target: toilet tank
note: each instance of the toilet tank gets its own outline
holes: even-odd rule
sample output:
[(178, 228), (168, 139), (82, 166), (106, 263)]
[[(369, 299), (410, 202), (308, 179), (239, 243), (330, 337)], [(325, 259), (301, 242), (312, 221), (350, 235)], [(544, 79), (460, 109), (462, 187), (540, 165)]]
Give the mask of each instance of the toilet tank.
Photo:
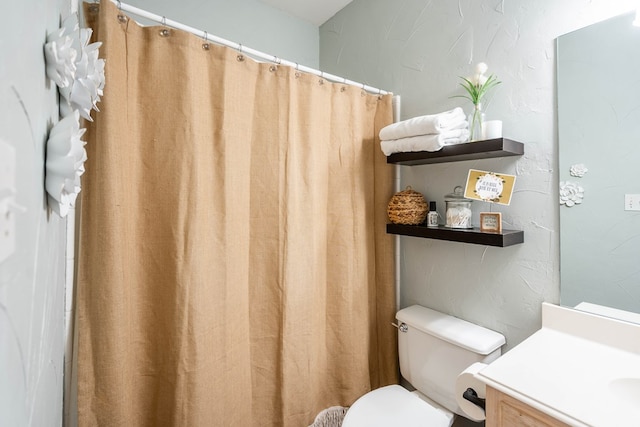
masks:
[(400, 326), (398, 336), (400, 368), (402, 376), (422, 394), (453, 412), (464, 416), (456, 401), (455, 392), (456, 380), (459, 374), (472, 364), (476, 362), (490, 363), (501, 355), (501, 347), (506, 342), (504, 336), (496, 332), (452, 316), (441, 313), (415, 304), (399, 311), (396, 316)]

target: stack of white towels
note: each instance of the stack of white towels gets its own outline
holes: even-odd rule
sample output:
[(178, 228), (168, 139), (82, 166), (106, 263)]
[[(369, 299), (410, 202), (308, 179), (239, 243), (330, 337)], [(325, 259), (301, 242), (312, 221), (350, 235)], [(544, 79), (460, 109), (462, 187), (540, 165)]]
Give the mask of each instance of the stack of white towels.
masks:
[(420, 116), (386, 126), (379, 133), (382, 150), (386, 156), (399, 152), (436, 151), (447, 145), (452, 145), (466, 142), (469, 138), (468, 123), (462, 108), (458, 107), (448, 111), (437, 114)]

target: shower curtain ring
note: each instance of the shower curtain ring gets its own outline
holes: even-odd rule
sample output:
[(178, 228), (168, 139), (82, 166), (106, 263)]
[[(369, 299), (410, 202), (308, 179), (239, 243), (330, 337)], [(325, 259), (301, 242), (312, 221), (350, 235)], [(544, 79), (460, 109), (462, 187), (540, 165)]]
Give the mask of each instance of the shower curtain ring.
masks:
[(166, 26), (166, 17), (164, 16), (162, 16), (161, 24), (164, 26)]
[(118, 21), (123, 24), (127, 22), (127, 17), (122, 12), (122, 8), (121, 1), (119, 0), (117, 0), (117, 7), (119, 12), (117, 16)]
[(210, 48), (210, 44), (208, 42), (208, 35), (207, 31), (204, 31), (204, 35), (203, 36), (204, 42), (202, 45), (202, 49), (207, 50), (211, 49)]
[(98, 1), (99, 0), (93, 0), (93, 2), (89, 4), (88, 11), (92, 14), (97, 14), (99, 11), (100, 5)]
[(347, 89), (347, 84), (348, 86), (347, 79), (343, 77), (342, 80), (343, 85), (340, 89), (341, 92), (345, 92)]
[(239, 62), (241, 62), (245, 60), (244, 56), (242, 52), (242, 44), (238, 43), (238, 47), (237, 49), (239, 53), (236, 58)]

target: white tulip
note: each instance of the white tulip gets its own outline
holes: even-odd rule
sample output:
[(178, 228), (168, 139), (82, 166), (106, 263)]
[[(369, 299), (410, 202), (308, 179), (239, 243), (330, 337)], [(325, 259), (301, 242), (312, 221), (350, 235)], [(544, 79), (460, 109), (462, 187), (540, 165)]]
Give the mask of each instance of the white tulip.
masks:
[(476, 65), (476, 73), (483, 75), (487, 72), (488, 68), (488, 65), (485, 63), (481, 62)]

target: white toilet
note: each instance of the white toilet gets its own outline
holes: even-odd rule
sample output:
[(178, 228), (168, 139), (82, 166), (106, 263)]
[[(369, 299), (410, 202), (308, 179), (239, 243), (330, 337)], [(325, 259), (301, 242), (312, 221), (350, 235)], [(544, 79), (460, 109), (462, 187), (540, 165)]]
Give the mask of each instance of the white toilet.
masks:
[(341, 427), (449, 427), (453, 422), (456, 414), (467, 416), (458, 404), (456, 397), (456, 380), (463, 371), (475, 362), (490, 363), (501, 355), (501, 346), (505, 344), (505, 337), (498, 333), (465, 321), (418, 305), (399, 310), (396, 316), (399, 326), (398, 338), (400, 369), (402, 376), (417, 390), (411, 392), (398, 385), (387, 386), (372, 391), (359, 398), (349, 409)]

